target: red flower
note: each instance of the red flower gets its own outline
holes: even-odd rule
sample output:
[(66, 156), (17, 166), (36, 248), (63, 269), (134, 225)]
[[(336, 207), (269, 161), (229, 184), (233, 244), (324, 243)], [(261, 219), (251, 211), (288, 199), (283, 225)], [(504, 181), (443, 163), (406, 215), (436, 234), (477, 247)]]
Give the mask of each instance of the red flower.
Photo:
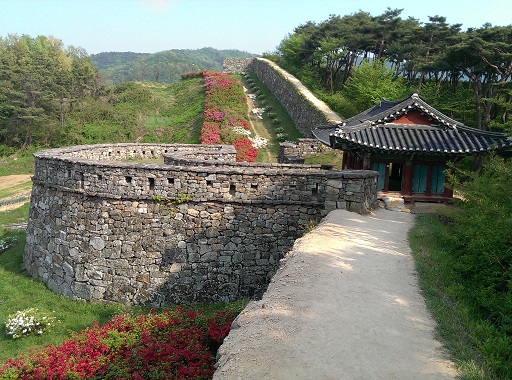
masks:
[(210, 379), (214, 371), (215, 351), (229, 331), (234, 315), (230, 312), (218, 312), (206, 314), (200, 311), (177, 308), (175, 310), (158, 313), (151, 312), (145, 315), (133, 315), (127, 314), (115, 317), (101, 327), (96, 323), (59, 346), (49, 346), (7, 361), (0, 368), (0, 377), (8, 373), (17, 378), (30, 380), (57, 379), (87, 379), (122, 378), (141, 379), (145, 378), (196, 379)]
[(226, 74), (212, 71), (203, 71), (204, 84), (205, 90), (204, 122), (201, 131), (200, 142), (203, 144), (233, 144), (237, 152), (237, 161), (244, 161), (253, 162), (259, 152), (252, 145), (251, 141), (246, 138), (237, 138), (233, 134), (232, 129), (236, 126), (242, 126), (245, 130), (250, 130), (247, 113), (248, 113), (245, 94), (241, 85), (238, 81)]

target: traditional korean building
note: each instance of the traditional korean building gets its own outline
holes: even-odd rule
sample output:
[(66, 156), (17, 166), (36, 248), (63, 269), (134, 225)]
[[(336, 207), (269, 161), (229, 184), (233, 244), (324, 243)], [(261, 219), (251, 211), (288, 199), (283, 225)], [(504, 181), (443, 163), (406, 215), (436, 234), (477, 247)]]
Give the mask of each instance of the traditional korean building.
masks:
[(399, 101), (389, 101), (384, 99), (377, 105), (335, 126), (321, 126), (312, 131), (315, 137), (332, 148), (343, 150), (343, 169), (371, 169), (379, 172), (378, 189), (382, 194), (394, 194), (402, 196), (406, 201), (445, 201), (453, 197), (453, 192), (445, 184), (445, 174), (448, 161), (454, 162), (463, 157), (486, 154), (492, 151), (512, 151), (512, 139), (500, 133), (478, 130), (467, 126), (443, 114), (425, 102), (415, 93), (409, 97)]

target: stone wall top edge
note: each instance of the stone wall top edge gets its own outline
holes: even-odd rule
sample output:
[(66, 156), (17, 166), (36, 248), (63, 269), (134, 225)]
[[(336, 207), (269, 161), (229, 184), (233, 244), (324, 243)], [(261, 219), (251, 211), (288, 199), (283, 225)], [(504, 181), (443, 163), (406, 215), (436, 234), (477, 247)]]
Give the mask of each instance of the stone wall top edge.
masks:
[[(290, 175), (324, 176), (327, 171), (319, 164), (306, 165), (300, 164), (270, 163), (254, 163), (192, 159), (184, 159), (180, 157), (182, 153), (191, 155), (195, 150), (184, 152), (172, 152), (162, 155), (169, 156), (176, 156), (175, 164), (119, 161), (114, 159), (94, 159), (70, 155), (75, 152), (98, 151), (119, 147), (166, 147), (171, 148), (182, 147), (191, 148), (190, 144), (141, 144), (126, 143), (122, 144), (107, 144), (87, 145), (50, 149), (33, 153), (37, 159), (48, 161), (58, 161), (69, 164), (82, 166), (81, 170), (86, 171), (102, 170), (108, 168), (124, 170), (161, 171), (165, 172), (174, 171), (183, 171), (199, 173), (238, 175), (265, 175), (269, 176)], [(233, 146), (217, 145), (207, 145), (213, 149), (218, 149), (219, 153), (222, 148), (228, 147), (229, 152)], [(205, 152), (202, 147), (197, 152)], [(211, 153), (211, 150), (206, 153)]]
[(98, 144), (80, 145), (46, 149), (38, 151), (34, 153), (34, 157), (40, 157), (57, 156), (69, 153), (83, 151), (88, 151), (100, 149), (127, 147), (162, 147), (177, 148), (184, 147), (188, 148), (195, 145), (206, 151), (228, 149), (229, 145), (212, 144), (210, 145), (188, 144), (171, 144), (149, 143), (110, 143), (108, 144)]
[(344, 120), (329, 107), (326, 103), (319, 99), (305, 86), (304, 86), (300, 80), (280, 67), (274, 62), (264, 58), (256, 57), (253, 61), (258, 61), (269, 66), (284, 79), (290, 83), (304, 99), (306, 101), (320, 112), (324, 116), (327, 123), (332, 124), (338, 124)]
[[(48, 158), (46, 159), (70, 163), (73, 165), (81, 165), (84, 171), (94, 171), (96, 168), (100, 170), (105, 168), (109, 169), (153, 171), (170, 172), (176, 171), (183, 172), (234, 175), (253, 175), (276, 176), (283, 175), (324, 176), (327, 170), (321, 169), (320, 165), (301, 167), (291, 164), (268, 164), (268, 167), (261, 164), (255, 166), (237, 165), (238, 163), (228, 163), (226, 167), (215, 165), (172, 165), (149, 163), (135, 163), (115, 161), (100, 161), (75, 158)], [(337, 174), (331, 174), (333, 177)]]
[(341, 176), (346, 179), (363, 179), (376, 177), (380, 174), (376, 171), (370, 170), (342, 170), (340, 171), (330, 171), (326, 173), (326, 177), (329, 178), (337, 178)]

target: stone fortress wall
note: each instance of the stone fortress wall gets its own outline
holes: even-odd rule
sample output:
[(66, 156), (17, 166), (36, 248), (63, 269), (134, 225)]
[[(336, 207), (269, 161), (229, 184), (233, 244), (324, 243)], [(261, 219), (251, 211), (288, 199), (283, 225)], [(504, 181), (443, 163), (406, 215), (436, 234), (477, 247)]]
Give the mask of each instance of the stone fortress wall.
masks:
[[(309, 226), (334, 209), (346, 209), (361, 213), (367, 212), (376, 202), (377, 171), (333, 171), (318, 165), (301, 165), (305, 156), (327, 149), (315, 140), (307, 138), (281, 145), (280, 164), (237, 163), (233, 146), (168, 144), (111, 144), (79, 146), (41, 151), (35, 154), (35, 170), (24, 260), (24, 265), (30, 275), (43, 282), (56, 293), (70, 297), (156, 306), (233, 300), (246, 296), (257, 296), (264, 291), (280, 260)], [(306, 137), (317, 124), (341, 122), (340, 118), (319, 101), (293, 77), (266, 59), (225, 59), (225, 72), (255, 72), (281, 102)]]
[(35, 173), (24, 257), (24, 265), (30, 275), (43, 282), (55, 292), (72, 298), (91, 299), (157, 306), (174, 304), (232, 300), (245, 296), (257, 296), (264, 291), (280, 260), (313, 221), (317, 221), (331, 210), (338, 208), (364, 213), (375, 203), (377, 173), (372, 171), (327, 171), (317, 165), (236, 163), (234, 147), (214, 145), (110, 144), (71, 147), (41, 151), (35, 154)]
[(298, 129), (302, 132), (305, 137), (311, 137), (311, 133), (312, 129), (319, 125), (332, 124), (334, 125), (342, 122), (341, 117), (331, 110), (325, 103), (314, 96), (298, 79), (281, 68), (272, 61), (262, 58), (225, 58), (223, 72), (230, 73), (241, 73), (248, 72), (256, 74), (262, 82), (273, 94), (279, 101), (288, 113)]

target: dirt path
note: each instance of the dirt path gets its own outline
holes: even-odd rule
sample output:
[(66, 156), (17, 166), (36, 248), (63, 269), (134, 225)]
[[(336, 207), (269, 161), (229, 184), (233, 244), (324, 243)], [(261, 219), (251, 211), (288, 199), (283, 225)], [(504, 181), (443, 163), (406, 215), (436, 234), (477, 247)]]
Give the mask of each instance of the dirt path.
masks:
[(407, 233), (414, 220), (414, 215), (378, 209), (373, 215), (363, 216), (338, 209), (330, 213), (317, 229), (297, 241), (282, 267), (274, 277), (261, 301), (251, 302), (235, 321), (234, 327), (219, 350), (218, 368), (213, 380), (242, 379), (351, 379), (454, 379), (456, 374), (453, 365), (446, 357), (441, 344), (435, 338), (435, 325), (428, 313), (418, 287), (413, 261), (407, 241)]
[[(12, 210), (20, 207), (29, 200), (31, 191), (30, 189), (26, 190), (20, 190), (13, 194), (6, 197), (0, 198), (0, 212), (4, 212)], [(0, 190), (7, 189), (26, 182), (30, 181), (31, 175), (24, 174), (18, 175), (0, 176)]]
[(17, 185), (18, 184), (29, 181), (31, 177), (31, 175), (27, 174), (22, 174), (20, 175), (19, 175), (0, 176), (0, 190)]
[[(245, 92), (246, 96), (246, 100), (248, 108), (248, 115), (247, 115), (251, 130), (253, 133), (255, 137), (259, 137), (270, 139), (270, 135), (267, 131), (268, 135), (269, 136), (261, 136), (259, 133), (252, 120), (253, 114), (252, 110), (254, 109), (254, 102), (249, 96), (249, 92)], [(270, 150), (266, 145), (263, 149), (264, 149), (266, 153), (269, 160), (272, 161), (272, 154)]]

